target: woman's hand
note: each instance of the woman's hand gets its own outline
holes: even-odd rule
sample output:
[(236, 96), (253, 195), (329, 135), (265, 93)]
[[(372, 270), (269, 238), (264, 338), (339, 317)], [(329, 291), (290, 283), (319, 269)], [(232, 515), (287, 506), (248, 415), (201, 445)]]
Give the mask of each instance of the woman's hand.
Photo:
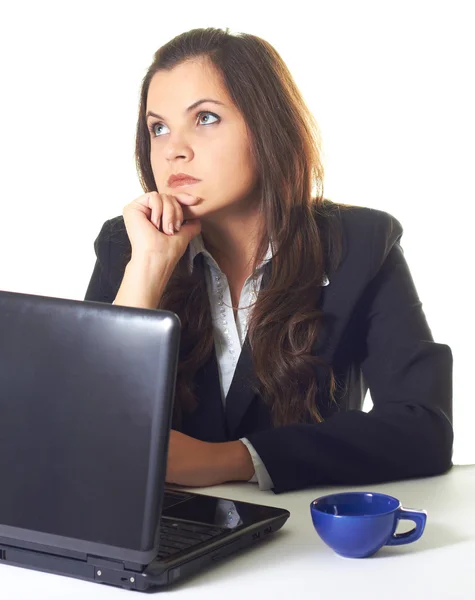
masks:
[[(199, 219), (194, 219), (184, 222), (182, 205), (187, 206), (193, 206), (199, 203), (202, 199), (183, 192), (175, 196), (156, 192), (150, 192), (140, 196), (124, 207), (123, 212), (124, 221), (129, 239), (132, 247), (132, 256), (154, 256), (175, 264), (183, 256), (190, 241), (201, 232), (201, 223)], [(171, 224), (174, 231), (168, 229)]]
[(203, 487), (217, 485), (229, 481), (249, 481), (254, 473), (254, 468), (250, 454), (245, 445), (239, 441), (215, 443), (201, 441), (175, 430), (171, 430), (168, 451), (166, 482), (179, 485)]

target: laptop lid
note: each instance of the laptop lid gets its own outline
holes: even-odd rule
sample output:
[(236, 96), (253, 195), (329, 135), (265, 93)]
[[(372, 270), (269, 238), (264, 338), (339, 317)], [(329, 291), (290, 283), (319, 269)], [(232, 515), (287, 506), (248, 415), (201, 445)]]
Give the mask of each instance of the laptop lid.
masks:
[(155, 557), (159, 539), (158, 525), (164, 486), (181, 328), (179, 317), (170, 311), (131, 308), (90, 301), (80, 301), (4, 291), (0, 292), (0, 541), (68, 556), (97, 555), (144, 565)]

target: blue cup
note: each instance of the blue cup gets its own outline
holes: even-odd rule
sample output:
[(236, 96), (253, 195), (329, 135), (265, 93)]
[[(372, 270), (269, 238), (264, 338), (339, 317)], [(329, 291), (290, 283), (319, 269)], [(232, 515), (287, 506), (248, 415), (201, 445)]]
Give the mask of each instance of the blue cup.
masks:
[[(312, 501), (310, 505), (311, 515), (314, 527), (322, 540), (338, 554), (345, 557), (356, 558), (368, 557), (374, 554), (384, 545), (392, 546), (413, 543), (422, 536), (426, 524), (427, 512), (423, 510), (412, 510), (403, 508), (399, 500), (391, 496), (379, 493), (363, 492), (347, 492), (323, 496)], [(395, 534), (399, 521), (408, 519), (414, 522), (415, 526), (412, 530), (399, 534)]]

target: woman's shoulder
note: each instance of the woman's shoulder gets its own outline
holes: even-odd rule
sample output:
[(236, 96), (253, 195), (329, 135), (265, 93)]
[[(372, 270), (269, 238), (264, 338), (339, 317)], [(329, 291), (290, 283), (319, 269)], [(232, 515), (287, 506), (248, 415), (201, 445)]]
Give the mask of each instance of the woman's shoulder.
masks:
[(321, 209), (322, 213), (329, 217), (338, 219), (344, 228), (352, 232), (359, 233), (369, 233), (374, 230), (386, 230), (390, 231), (394, 229), (402, 233), (403, 227), (397, 218), (389, 212), (379, 209), (359, 205), (355, 205), (335, 202), (325, 199)]
[(127, 232), (124, 219), (122, 215), (120, 215), (110, 219), (106, 222), (108, 225), (108, 234), (107, 241), (121, 246), (130, 247), (130, 241)]
[(94, 242), (94, 247), (96, 255), (100, 262), (109, 270), (113, 270), (118, 268), (123, 270), (130, 259), (131, 250), (131, 246), (125, 225), (124, 218), (120, 215), (107, 220), (103, 224)]
[(94, 243), (97, 246), (96, 251), (98, 249), (107, 248), (108, 253), (114, 249), (109, 246), (116, 246), (119, 248), (129, 250), (131, 246), (127, 232), (123, 216), (122, 215), (106, 220), (103, 224), (99, 233)]
[(330, 238), (338, 232), (341, 236), (342, 244), (342, 259), (371, 261), (376, 270), (380, 267), (394, 244), (398, 243), (403, 233), (403, 228), (399, 220), (391, 213), (383, 210), (369, 207), (325, 201), (323, 211), (327, 218), (327, 234)]

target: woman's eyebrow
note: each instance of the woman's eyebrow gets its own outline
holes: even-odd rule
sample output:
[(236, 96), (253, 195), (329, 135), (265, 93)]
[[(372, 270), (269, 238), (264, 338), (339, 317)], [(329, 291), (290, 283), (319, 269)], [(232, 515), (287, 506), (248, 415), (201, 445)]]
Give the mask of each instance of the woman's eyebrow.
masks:
[[(222, 102), (217, 100), (211, 99), (201, 99), (197, 101), (196, 101), (185, 110), (185, 114), (190, 112), (199, 105), (203, 103), (208, 102), (214, 103), (220, 105), (224, 106), (226, 105)], [(146, 115), (146, 119), (150, 116), (161, 119), (165, 118), (149, 110)]]

